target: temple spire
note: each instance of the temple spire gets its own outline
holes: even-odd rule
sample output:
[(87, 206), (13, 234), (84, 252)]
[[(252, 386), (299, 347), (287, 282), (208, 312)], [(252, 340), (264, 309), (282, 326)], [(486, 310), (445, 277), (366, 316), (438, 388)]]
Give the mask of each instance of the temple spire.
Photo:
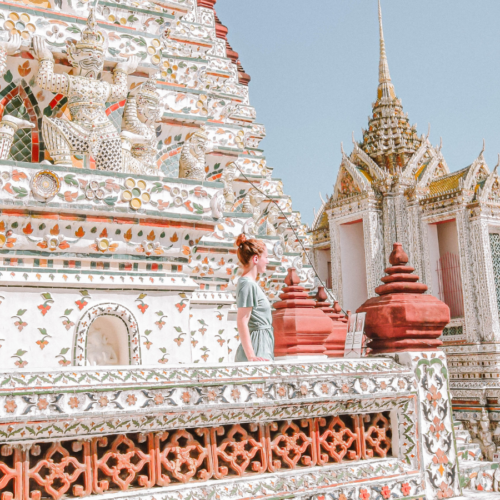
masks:
[(409, 159), (413, 156), (420, 146), (422, 141), (417, 135), (416, 126), (411, 126), (407, 116), (403, 111), (402, 102), (396, 97), (395, 90), (390, 75), (386, 52), (383, 30), (380, 0), (378, 0), (378, 9), (380, 37), (380, 48), (379, 81), (377, 95), (377, 100), (373, 103), (371, 116), (369, 118), (368, 129), (363, 131), (363, 140), (360, 146), (379, 166), (388, 170), (391, 174), (395, 174), (406, 165)]
[(395, 98), (395, 91), (391, 80), (387, 58), (383, 31), (382, 16), (381, 5), (380, 0), (378, 0), (378, 15), (379, 21), (380, 43), (380, 51), (379, 74), (379, 82), (377, 98), (379, 99), (383, 98)]

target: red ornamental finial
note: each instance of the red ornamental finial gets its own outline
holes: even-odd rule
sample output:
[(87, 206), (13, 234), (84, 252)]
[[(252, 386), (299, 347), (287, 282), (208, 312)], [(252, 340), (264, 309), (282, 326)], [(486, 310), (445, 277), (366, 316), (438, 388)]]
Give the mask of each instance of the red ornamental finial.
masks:
[(393, 265), (384, 271), (390, 276), (381, 277), (381, 281), (386, 284), (376, 287), (375, 292), (379, 295), (385, 295), (395, 293), (412, 293), (421, 294), (428, 290), (428, 286), (422, 283), (417, 283), (419, 277), (413, 274), (414, 268), (410, 266), (405, 265), (408, 261), (408, 257), (402, 248), (401, 243), (394, 243), (393, 250), (388, 261)]
[(324, 287), (322, 286), (318, 286), (318, 290), (316, 295), (315, 298), (317, 302), (326, 302), (328, 298)]
[(295, 268), (290, 268), (289, 267), (287, 276), (284, 282), (288, 286), (296, 286), (300, 284), (300, 278), (297, 273)]
[[(317, 306), (318, 304), (310, 297), (306, 288), (300, 285), (300, 279), (295, 268), (289, 268), (284, 287), (280, 296), (280, 301), (274, 303), (273, 323), (275, 338), (275, 356), (316, 355), (322, 355), (325, 351), (324, 343), (332, 330), (332, 320)], [(318, 303), (328, 308), (329, 304), (325, 302)]]
[(404, 251), (401, 243), (393, 243), (393, 250), (390, 255), (389, 262), (394, 266), (404, 265), (408, 263), (408, 255)]
[(438, 338), (442, 333), (443, 329), (450, 320), (450, 312), (448, 306), (433, 296), (424, 293), (429, 288), (423, 283), (417, 283), (419, 277), (413, 273), (415, 269), (407, 265), (408, 257), (400, 243), (395, 243), (389, 260), (392, 266), (385, 270), (387, 275), (380, 279), (384, 284), (376, 288), (375, 292), (380, 296), (367, 300), (356, 312), (366, 312), (365, 333), (368, 338), (373, 339), (369, 346), (374, 354), (404, 351), (435, 350), (443, 343)]

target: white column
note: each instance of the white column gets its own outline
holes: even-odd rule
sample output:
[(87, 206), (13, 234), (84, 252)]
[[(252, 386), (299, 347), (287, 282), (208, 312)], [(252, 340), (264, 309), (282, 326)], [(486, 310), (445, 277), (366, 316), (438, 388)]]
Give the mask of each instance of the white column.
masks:
[(376, 210), (370, 210), (363, 213), (363, 226), (364, 236), (367, 289), (368, 297), (370, 298), (376, 295), (374, 289), (383, 283), (380, 280), (385, 274), (383, 225), (380, 211)]
[(457, 225), (459, 229), (459, 245), (466, 244), (467, 248), (460, 248), (461, 254), (473, 261), (468, 267), (473, 270), (473, 276), (468, 276), (464, 280), (465, 269), (462, 265), (464, 296), (464, 301), (466, 320), (467, 324), (475, 325), (473, 305), (477, 302), (477, 314), (479, 321), (479, 339), (483, 341), (500, 341), (500, 328), (497, 301), (492, 262), (488, 225), (488, 221), (480, 217), (470, 222), (470, 238), (462, 238), (460, 232), (466, 223), (462, 221), (466, 216), (466, 212), (462, 212), (461, 225)]

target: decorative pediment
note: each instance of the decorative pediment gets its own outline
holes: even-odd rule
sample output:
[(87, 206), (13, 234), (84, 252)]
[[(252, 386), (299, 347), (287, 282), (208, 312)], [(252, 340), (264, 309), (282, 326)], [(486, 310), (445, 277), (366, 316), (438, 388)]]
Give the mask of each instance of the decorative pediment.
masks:
[(464, 180), (464, 188), (468, 190), (476, 190), (479, 185), (483, 185), (486, 180), (490, 175), (489, 169), (484, 159), (483, 150), (478, 158), (472, 163)]
[[(428, 140), (423, 140), (421, 145), (415, 153), (409, 160), (403, 171), (403, 175), (407, 177), (416, 176), (425, 160), (426, 153), (432, 149)], [(428, 152), (432, 155), (431, 151)]]
[(480, 202), (487, 203), (500, 203), (500, 179), (497, 173), (498, 166), (500, 165), (500, 153), (498, 162), (493, 171), (488, 177), (484, 183), (481, 189), (478, 189), (478, 198)]
[(449, 169), (442, 155), (440, 147), (436, 148), (431, 145), (427, 138), (422, 138), (422, 142), (420, 147), (410, 159), (402, 174), (414, 178), (417, 182), (417, 187), (428, 187), (429, 183), (442, 176), (449, 174)]
[(420, 187), (428, 187), (431, 182), (435, 181), (440, 178), (450, 174), (449, 168), (440, 151), (438, 151), (432, 158), (427, 165), (423, 170), (417, 177), (418, 180), (417, 185)]
[(328, 230), (329, 227), (328, 216), (327, 212), (329, 203), (326, 201), (315, 215), (314, 220), (312, 226), (312, 231)]
[(335, 186), (334, 191), (333, 199), (336, 200), (349, 197), (369, 191), (372, 191), (371, 184), (369, 180), (357, 168), (348, 158), (344, 156), (342, 163), (340, 167)]
[(500, 179), (496, 172), (492, 172), (486, 180), (479, 194), (479, 201), (486, 203), (500, 203)]
[(371, 178), (375, 180), (380, 180), (385, 178), (386, 174), (370, 157), (370, 156), (363, 151), (353, 139), (353, 144), (354, 146), (353, 151), (350, 157), (350, 161), (354, 164), (360, 164), (366, 168)]

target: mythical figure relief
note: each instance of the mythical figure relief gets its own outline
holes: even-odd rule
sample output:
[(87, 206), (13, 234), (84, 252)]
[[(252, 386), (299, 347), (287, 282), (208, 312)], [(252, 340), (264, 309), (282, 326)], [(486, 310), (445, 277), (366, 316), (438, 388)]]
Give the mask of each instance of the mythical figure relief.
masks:
[(269, 236), (276, 236), (277, 232), (275, 224), (277, 223), (280, 213), (276, 205), (272, 205), (269, 209), (268, 211), (267, 218), (267, 223), (266, 234)]
[(231, 212), (236, 198), (233, 188), (233, 182), (236, 176), (236, 171), (237, 171), (235, 163), (233, 161), (224, 168), (221, 179), (224, 185), (223, 193), (225, 201), (225, 212)]
[(72, 121), (66, 119), (43, 117), (42, 131), (47, 148), (55, 164), (65, 166), (72, 166), (71, 155), (80, 154), (88, 154), (93, 157), (98, 170), (122, 171), (121, 141), (119, 133), (105, 112), (105, 103), (125, 99), (127, 95), (127, 76), (137, 68), (138, 58), (132, 55), (127, 61), (118, 63), (113, 72), (113, 85), (100, 79), (108, 42), (104, 33), (98, 29), (93, 8), (91, 9), (87, 24), (79, 42), (68, 42), (67, 47), (68, 57), (73, 67), (73, 75), (54, 73), (54, 57), (41, 36), (33, 36), (33, 50), (40, 63), (37, 79), (38, 86), (53, 93), (63, 94), (68, 97), (68, 107)]
[(489, 175), (485, 167), (483, 166), (481, 166), (475, 175), (475, 182), (478, 183), (479, 183), (487, 178)]
[(184, 144), (181, 151), (181, 156), (179, 164), (179, 178), (183, 178), (197, 180), (205, 180), (205, 155), (209, 146), (209, 142), (208, 138), (202, 130), (193, 134)]
[(500, 200), (500, 182), (498, 178), (493, 182), (490, 192), (489, 197), (489, 201), (496, 202), (498, 203)]
[(487, 413), (483, 407), (481, 420), (471, 419), (469, 422), (469, 429), (472, 440), (472, 442), (478, 444), (484, 457), (490, 462), (493, 458), (493, 454), (496, 450), (497, 447), (494, 442), (492, 433), (490, 429), (490, 421)]
[(99, 366), (118, 365), (118, 358), (114, 349), (110, 344), (106, 335), (97, 327), (92, 327), (88, 333), (87, 346), (87, 364), (94, 366)]
[(254, 221), (257, 221), (260, 217), (262, 213), (261, 204), (264, 200), (265, 196), (256, 189), (252, 187), (247, 193), (243, 201), (242, 206), (242, 212), (247, 213), (252, 213)]
[(480, 428), (478, 435), (480, 448), (484, 457), (489, 461), (493, 461), (493, 453), (495, 453), (497, 448), (493, 441), (492, 433), (490, 427), (490, 422), (488, 414), (483, 407), (480, 422), (479, 420)]
[(344, 168), (342, 171), (342, 175), (340, 181), (340, 190), (343, 196), (355, 194), (360, 192), (359, 188), (355, 183), (353, 178), (349, 172)]
[(433, 174), (433, 178), (438, 178), (443, 176), (446, 175), (446, 171), (445, 168), (442, 163), (438, 163), (440, 164), (435, 168), (435, 170)]
[(6, 41), (0, 41), (0, 77), (4, 75), (7, 69), (7, 55), (13, 55), (20, 49), (21, 43), (21, 36), (18, 34), (14, 34)]
[(160, 115), (160, 96), (156, 89), (155, 79), (150, 79), (132, 90), (129, 94), (125, 107), (123, 116), (121, 137), (124, 148), (123, 155), (123, 172), (152, 175), (157, 173), (156, 155), (157, 143), (155, 125)]

